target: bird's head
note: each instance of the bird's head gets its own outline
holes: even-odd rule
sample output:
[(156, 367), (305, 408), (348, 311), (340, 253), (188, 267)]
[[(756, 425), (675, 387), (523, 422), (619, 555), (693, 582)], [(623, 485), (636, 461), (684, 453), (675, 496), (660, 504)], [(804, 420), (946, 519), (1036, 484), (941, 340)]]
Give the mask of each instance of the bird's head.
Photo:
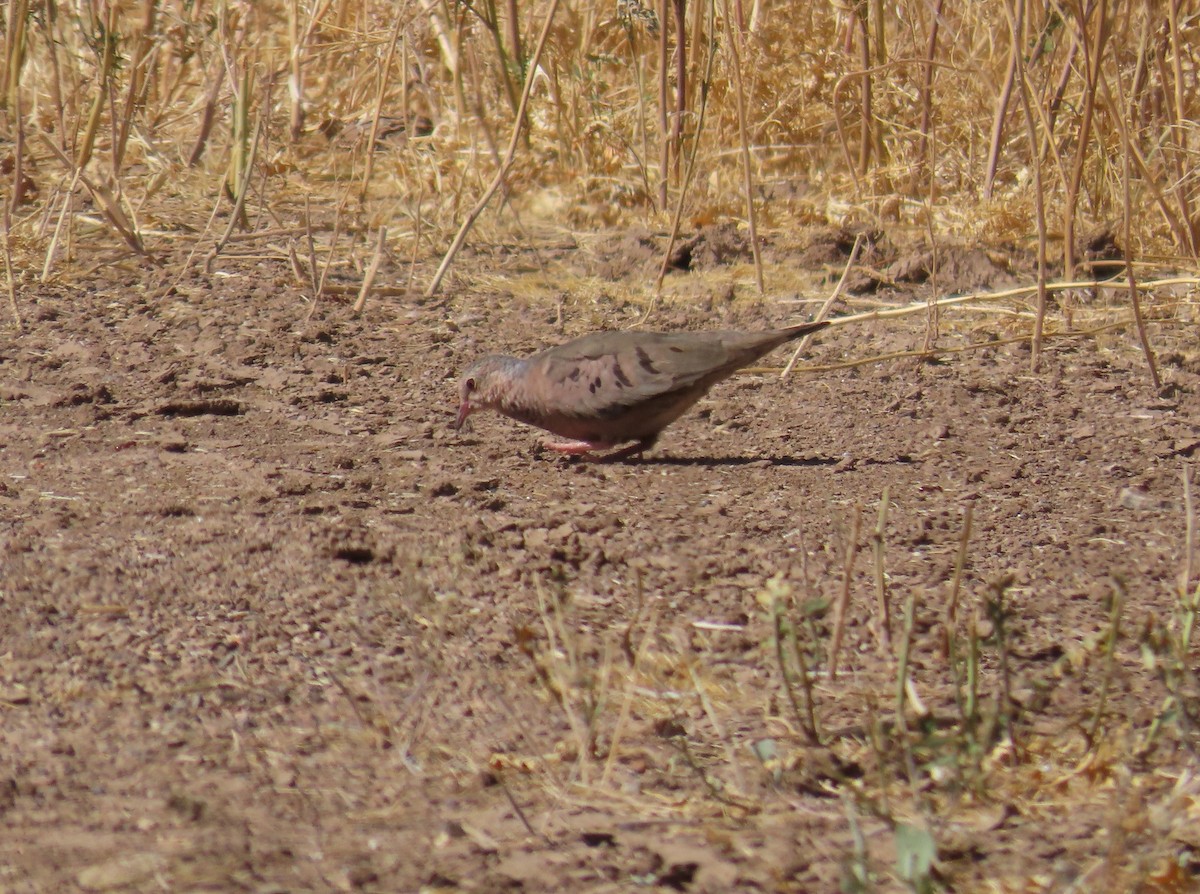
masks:
[(476, 411), (499, 408), (509, 394), (523, 362), (513, 357), (491, 355), (476, 361), (465, 371), (460, 381), (459, 390), (460, 402), (457, 417), (451, 428), (459, 430), (471, 414)]

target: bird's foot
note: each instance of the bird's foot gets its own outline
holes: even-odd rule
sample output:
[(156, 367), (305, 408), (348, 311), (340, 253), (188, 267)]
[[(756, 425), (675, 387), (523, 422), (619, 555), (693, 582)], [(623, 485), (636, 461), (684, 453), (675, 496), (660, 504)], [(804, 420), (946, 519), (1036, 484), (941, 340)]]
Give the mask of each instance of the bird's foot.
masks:
[(613, 452), (599, 455), (595, 452), (613, 449), (617, 443), (575, 440), (562, 442), (543, 441), (542, 445), (549, 450), (571, 456), (577, 456), (585, 462), (602, 463), (614, 462), (640, 455), (652, 446), (653, 441), (638, 441)]
[(621, 449), (597, 458), (595, 461), (607, 463), (621, 461), (632, 457), (636, 457), (640, 458), (644, 452), (653, 446), (654, 441), (652, 439), (638, 441)]
[(570, 441), (542, 441), (542, 446), (549, 450), (571, 456), (578, 456), (593, 462), (601, 458), (593, 455), (594, 451), (601, 451), (609, 449), (616, 445), (611, 443), (576, 440)]

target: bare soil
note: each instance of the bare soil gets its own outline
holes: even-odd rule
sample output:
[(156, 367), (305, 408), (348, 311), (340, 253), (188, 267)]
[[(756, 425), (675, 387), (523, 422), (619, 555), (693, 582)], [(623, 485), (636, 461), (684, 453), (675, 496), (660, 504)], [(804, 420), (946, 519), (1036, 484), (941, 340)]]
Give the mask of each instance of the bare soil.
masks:
[[(307, 304), (281, 260), (219, 264), (165, 291), (165, 273), (102, 268), (89, 282), (24, 291), (27, 330), (0, 343), (0, 891), (248, 891), (777, 891), (902, 890), (900, 824), (927, 826), (938, 849), (932, 882), (945, 891), (1196, 890), (1199, 792), (1189, 780), (1198, 738), (1160, 673), (1142, 660), (1175, 614), (1187, 536), (1181, 470), (1199, 445), (1200, 368), (1155, 329), (1166, 388), (1155, 393), (1131, 331), (1048, 341), (1041, 370), (1031, 373), (1026, 319), (979, 315), (943, 340), (997, 343), (930, 362), (904, 358), (789, 377), (753, 371), (721, 385), (642, 462), (598, 466), (541, 453), (537, 433), (497, 416), (477, 417), (468, 433), (451, 434), (457, 371), (481, 352), (527, 352), (600, 327), (634, 325), (644, 308), (613, 299), (530, 299), (478, 283), (435, 302), (374, 298), (360, 319), (338, 300)], [(980, 637), (982, 721), (968, 749), (943, 644), (967, 506), (973, 515), (954, 624), (961, 648), (972, 624)], [(794, 321), (804, 307), (743, 297), (743, 288), (656, 310), (656, 328), (763, 327)], [(825, 366), (923, 345), (927, 320), (913, 317), (822, 333), (805, 362)], [(813, 665), (819, 746), (807, 740), (781, 673), (763, 592), (776, 592)], [(645, 267), (620, 267), (620, 247), (646, 237), (616, 233), (608, 257), (553, 255), (580, 273), (641, 277)], [(908, 599), (913, 604), (907, 737), (895, 724), (897, 666)], [(836, 600), (849, 580), (850, 608), (836, 679), (825, 664)], [(480, 253), (463, 263), (496, 284), (514, 264), (545, 261)], [(743, 264), (742, 251), (712, 238), (691, 246), (695, 263)], [(917, 274), (901, 293), (863, 282), (878, 300), (901, 303), (924, 294)], [(962, 257), (964, 282), (1004, 282), (977, 257)], [(882, 569), (889, 621), (878, 606), (876, 569)]]

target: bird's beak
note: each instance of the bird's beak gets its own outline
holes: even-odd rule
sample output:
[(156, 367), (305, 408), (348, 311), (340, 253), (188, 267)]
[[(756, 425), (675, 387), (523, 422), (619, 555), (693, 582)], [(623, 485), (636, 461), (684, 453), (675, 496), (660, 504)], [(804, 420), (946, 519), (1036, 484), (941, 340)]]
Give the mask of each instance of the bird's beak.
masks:
[(456, 431), (460, 431), (468, 417), (474, 409), (471, 405), (469, 400), (464, 400), (461, 404), (455, 421), (450, 428)]

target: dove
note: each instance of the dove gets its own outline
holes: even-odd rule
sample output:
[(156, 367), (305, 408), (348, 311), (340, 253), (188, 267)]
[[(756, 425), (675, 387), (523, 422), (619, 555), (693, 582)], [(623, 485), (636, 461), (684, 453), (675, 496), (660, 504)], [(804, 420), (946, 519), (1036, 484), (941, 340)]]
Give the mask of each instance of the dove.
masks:
[[(828, 326), (828, 320), (765, 331), (658, 332), (634, 330), (596, 332), (523, 358), (491, 354), (469, 365), (460, 380), (460, 407), (452, 428), (460, 430), (470, 414), (489, 409), (570, 440), (544, 444), (553, 451), (607, 462), (641, 454), (653, 446), (663, 430), (697, 403), (712, 387), (787, 342)], [(594, 452), (610, 450), (633, 441), (621, 450), (596, 457)]]

